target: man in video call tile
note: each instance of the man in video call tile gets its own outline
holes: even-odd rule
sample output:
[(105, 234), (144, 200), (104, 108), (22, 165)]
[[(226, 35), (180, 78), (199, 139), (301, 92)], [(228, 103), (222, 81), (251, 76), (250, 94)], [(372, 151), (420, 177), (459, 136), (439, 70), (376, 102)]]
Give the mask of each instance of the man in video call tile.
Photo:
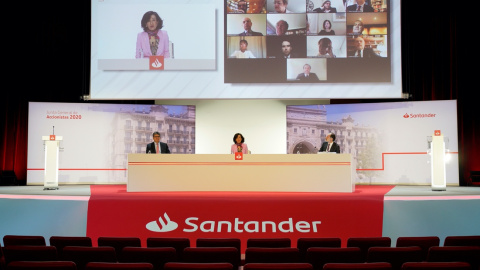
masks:
[(291, 58), (295, 58), (299, 57), (297, 53), (295, 51), (290, 41), (287, 40), (283, 40), (281, 44), (281, 54), (277, 57), (280, 58), (286, 58), (284, 59)]
[(365, 0), (357, 0), (357, 3), (349, 6), (348, 5), (346, 11), (349, 12), (374, 12), (374, 9), (370, 6), (365, 4)]
[(239, 34), (239, 36), (263, 36), (263, 34), (259, 32), (252, 31), (252, 22), (250, 18), (246, 17), (247, 18), (244, 18), (242, 22), (243, 24), (244, 31)]
[(299, 74), (298, 75), (296, 79), (302, 81), (310, 82), (319, 81), (319, 80), (318, 76), (314, 73), (310, 73), (311, 67), (309, 64), (305, 64), (303, 67), (304, 72)]
[(348, 54), (349, 57), (366, 58), (375, 58), (380, 57), (379, 55), (374, 52), (372, 48), (365, 48), (365, 40), (361, 37), (356, 37), (354, 41), (355, 49), (356, 50), (349, 51)]

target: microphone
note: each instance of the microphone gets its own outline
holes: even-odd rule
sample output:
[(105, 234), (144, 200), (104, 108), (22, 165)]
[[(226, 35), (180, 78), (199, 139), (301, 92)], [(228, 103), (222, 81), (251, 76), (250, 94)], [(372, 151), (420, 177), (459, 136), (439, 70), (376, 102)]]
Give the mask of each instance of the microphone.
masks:
[(54, 125), (53, 127), (53, 131), (52, 135), (54, 135)]

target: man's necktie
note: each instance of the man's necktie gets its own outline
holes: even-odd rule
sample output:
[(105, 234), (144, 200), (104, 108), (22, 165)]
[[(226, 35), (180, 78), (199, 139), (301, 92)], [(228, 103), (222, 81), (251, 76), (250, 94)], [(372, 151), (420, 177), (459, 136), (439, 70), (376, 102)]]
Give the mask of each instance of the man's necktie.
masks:
[(357, 11), (361, 11), (361, 5), (358, 5), (357, 7)]
[(158, 155), (159, 151), (159, 146), (157, 142), (156, 144), (156, 152)]
[(329, 152), (330, 144), (328, 144), (327, 147), (326, 152)]

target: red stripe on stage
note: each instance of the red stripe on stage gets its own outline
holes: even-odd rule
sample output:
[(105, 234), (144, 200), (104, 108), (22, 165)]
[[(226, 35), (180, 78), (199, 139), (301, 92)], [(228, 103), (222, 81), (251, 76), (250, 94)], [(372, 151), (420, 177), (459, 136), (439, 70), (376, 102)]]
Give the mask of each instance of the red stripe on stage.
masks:
[(223, 165), (227, 165), (231, 166), (232, 165), (239, 166), (246, 165), (250, 166), (254, 165), (271, 166), (296, 166), (300, 165), (311, 166), (332, 166), (339, 165), (346, 166), (350, 165), (350, 162), (129, 162), (129, 166), (146, 165), (162, 165), (175, 166), (194, 165), (198, 165), (202, 166), (206, 165), (211, 166)]

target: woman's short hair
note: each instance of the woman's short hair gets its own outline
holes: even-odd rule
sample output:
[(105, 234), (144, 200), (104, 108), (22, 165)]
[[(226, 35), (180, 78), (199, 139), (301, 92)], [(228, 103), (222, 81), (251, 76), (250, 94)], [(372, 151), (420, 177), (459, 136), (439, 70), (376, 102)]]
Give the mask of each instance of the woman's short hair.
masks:
[(324, 30), (325, 28), (326, 21), (327, 22), (329, 22), (330, 26), (331, 29), (332, 25), (332, 24), (330, 20), (324, 20), (323, 25)]
[(147, 11), (143, 16), (141, 22), (141, 27), (145, 30), (143, 31), (148, 31), (148, 27), (147, 29), (146, 24), (150, 19), (152, 14), (153, 15), (156, 17), (156, 18), (158, 22), (157, 28), (154, 30), (158, 30), (163, 28), (163, 21), (160, 17), (157, 12), (151, 11)]
[(241, 143), (244, 143), (245, 140), (242, 134), (240, 133), (236, 133), (233, 138), (233, 142), (236, 143), (236, 139), (239, 135), (240, 136), (242, 140), (241, 139)]

